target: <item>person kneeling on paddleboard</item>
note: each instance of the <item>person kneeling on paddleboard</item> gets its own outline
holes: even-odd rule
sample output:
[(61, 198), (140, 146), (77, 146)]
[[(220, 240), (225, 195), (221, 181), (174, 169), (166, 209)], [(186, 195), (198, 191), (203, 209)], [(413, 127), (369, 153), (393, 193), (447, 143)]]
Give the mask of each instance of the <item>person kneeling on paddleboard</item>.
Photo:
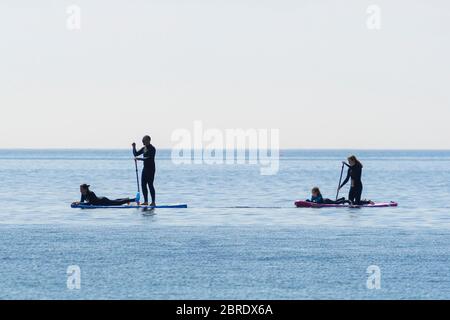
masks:
[(76, 202), (73, 204), (76, 204), (87, 203), (91, 205), (102, 206), (117, 206), (121, 205), (128, 204), (131, 202), (135, 202), (137, 200), (128, 198), (111, 200), (105, 197), (97, 197), (96, 194), (89, 189), (90, 185), (85, 184), (81, 184), (80, 187), (81, 198), (80, 202)]
[(344, 162), (342, 163), (348, 167), (347, 177), (346, 178), (339, 187), (339, 191), (351, 178), (351, 185), (348, 198), (351, 203), (355, 205), (361, 205), (361, 198), (363, 187), (361, 179), (363, 166), (361, 162), (356, 158), (357, 157), (353, 155), (347, 158), (348, 164)]
[[(134, 158), (135, 156), (135, 160), (143, 161), (144, 167), (142, 171), (141, 182), (142, 191), (144, 196), (144, 201), (146, 201), (140, 205), (144, 206), (148, 205), (148, 188), (151, 195), (152, 201), (150, 206), (155, 206), (155, 190), (154, 186), (155, 170), (155, 159), (156, 151), (155, 147), (151, 143), (151, 136), (145, 135), (142, 140), (144, 147), (137, 151), (136, 148), (136, 143), (132, 143)], [(143, 155), (143, 157), (139, 158), (140, 155)]]
[(346, 198), (341, 198), (334, 201), (335, 200), (327, 199), (329, 198), (324, 199), (318, 187), (313, 187), (311, 193), (311, 197), (310, 201), (308, 198), (306, 201), (320, 204), (343, 204), (349, 201), (344, 199)]

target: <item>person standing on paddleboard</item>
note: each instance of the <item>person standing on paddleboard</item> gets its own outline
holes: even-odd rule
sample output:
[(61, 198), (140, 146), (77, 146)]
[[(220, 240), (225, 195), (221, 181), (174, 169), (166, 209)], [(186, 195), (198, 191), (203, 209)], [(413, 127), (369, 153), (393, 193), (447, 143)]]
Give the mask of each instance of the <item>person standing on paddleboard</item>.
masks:
[(339, 191), (350, 179), (351, 181), (351, 185), (349, 193), (348, 199), (352, 204), (359, 205), (361, 204), (361, 198), (363, 187), (362, 180), (361, 182), (362, 170), (363, 166), (360, 161), (356, 158), (357, 157), (353, 155), (347, 158), (349, 164), (343, 162), (348, 168), (347, 176), (346, 178), (339, 187)]
[[(145, 202), (140, 205), (148, 206), (148, 188), (151, 195), (152, 201), (150, 206), (155, 206), (155, 190), (154, 185), (155, 169), (155, 157), (156, 151), (155, 147), (151, 143), (151, 136), (145, 135), (142, 140), (144, 147), (137, 151), (136, 148), (136, 143), (132, 144), (133, 149), (133, 153), (136, 160), (143, 161), (144, 167), (142, 172), (141, 181), (142, 190), (144, 197)], [(138, 157), (142, 155), (141, 159)]]

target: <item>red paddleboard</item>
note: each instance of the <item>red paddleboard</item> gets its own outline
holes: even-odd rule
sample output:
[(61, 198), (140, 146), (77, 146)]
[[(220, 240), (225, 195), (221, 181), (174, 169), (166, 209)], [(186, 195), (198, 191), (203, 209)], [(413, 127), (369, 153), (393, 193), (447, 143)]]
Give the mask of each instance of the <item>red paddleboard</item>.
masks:
[(321, 204), (300, 200), (295, 201), (295, 206), (301, 208), (320, 208), (324, 207), (337, 208), (370, 208), (391, 207), (397, 207), (399, 203), (393, 202), (381, 202), (377, 203), (360, 205), (340, 204)]

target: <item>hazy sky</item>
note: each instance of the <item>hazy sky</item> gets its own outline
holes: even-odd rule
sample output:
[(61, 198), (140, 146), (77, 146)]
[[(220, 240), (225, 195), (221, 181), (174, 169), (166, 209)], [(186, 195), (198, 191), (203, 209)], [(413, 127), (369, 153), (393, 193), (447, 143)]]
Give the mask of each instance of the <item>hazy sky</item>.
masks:
[[(293, 0), (124, 0), (120, 1), (2, 0), (0, 4), (0, 147), (126, 148), (134, 140), (139, 141), (142, 135), (150, 133), (157, 147), (172, 147), (171, 133), (178, 128), (192, 129), (194, 120), (202, 120), (206, 128), (275, 128), (280, 130), (280, 141), (283, 148), (450, 148), (450, 2), (446, 0), (371, 1)], [(371, 30), (366, 26), (367, 6), (375, 4), (381, 8), (381, 30)], [(67, 29), (67, 6), (77, 4), (81, 10), (81, 30)]]

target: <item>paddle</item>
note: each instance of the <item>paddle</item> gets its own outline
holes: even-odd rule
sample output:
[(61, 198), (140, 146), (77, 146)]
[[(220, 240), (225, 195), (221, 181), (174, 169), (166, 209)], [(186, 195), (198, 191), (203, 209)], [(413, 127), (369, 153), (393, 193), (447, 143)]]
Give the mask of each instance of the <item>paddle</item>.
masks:
[(342, 180), (343, 173), (345, 162), (342, 162), (342, 165), (340, 177), (338, 187), (337, 189), (336, 200), (338, 200), (339, 193)]
[(140, 198), (140, 186), (139, 181), (138, 168), (137, 161), (138, 160), (134, 159), (135, 163), (136, 175), (138, 191), (136, 195), (136, 202), (139, 206)]

